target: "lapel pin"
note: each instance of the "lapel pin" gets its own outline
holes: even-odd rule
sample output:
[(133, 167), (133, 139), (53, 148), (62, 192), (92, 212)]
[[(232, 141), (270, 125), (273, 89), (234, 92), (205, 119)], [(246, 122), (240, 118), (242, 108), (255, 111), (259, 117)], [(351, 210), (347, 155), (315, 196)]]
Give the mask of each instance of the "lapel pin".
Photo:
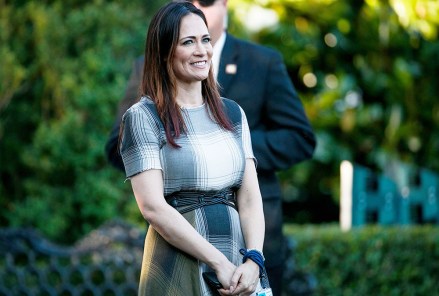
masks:
[(226, 73), (229, 74), (236, 74), (237, 70), (237, 68), (236, 64), (227, 64), (225, 70)]

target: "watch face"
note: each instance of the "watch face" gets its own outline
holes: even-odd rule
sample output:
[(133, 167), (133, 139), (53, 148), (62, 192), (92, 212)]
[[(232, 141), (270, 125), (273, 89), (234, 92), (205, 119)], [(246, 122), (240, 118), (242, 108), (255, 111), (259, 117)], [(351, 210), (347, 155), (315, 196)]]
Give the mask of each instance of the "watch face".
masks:
[(256, 293), (257, 296), (273, 296), (273, 294), (271, 288), (266, 288)]

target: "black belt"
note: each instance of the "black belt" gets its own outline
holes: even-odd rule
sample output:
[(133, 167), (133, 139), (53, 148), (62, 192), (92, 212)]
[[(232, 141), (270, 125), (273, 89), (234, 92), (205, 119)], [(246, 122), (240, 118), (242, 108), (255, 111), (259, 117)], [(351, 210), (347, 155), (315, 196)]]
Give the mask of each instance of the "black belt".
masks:
[(179, 191), (167, 196), (166, 195), (166, 200), (168, 204), (169, 204), (182, 214), (189, 212), (198, 208), (218, 204), (224, 204), (232, 207), (236, 209), (236, 194), (234, 190), (230, 189), (226, 189), (219, 191), (210, 191), (206, 192), (194, 191)]

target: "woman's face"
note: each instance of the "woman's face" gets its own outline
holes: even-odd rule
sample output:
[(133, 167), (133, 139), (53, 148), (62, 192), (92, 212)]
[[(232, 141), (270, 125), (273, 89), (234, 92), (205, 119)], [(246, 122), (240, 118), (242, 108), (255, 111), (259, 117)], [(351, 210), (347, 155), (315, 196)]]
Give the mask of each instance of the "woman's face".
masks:
[(202, 19), (198, 16), (194, 14), (189, 14), (182, 18), (180, 26), (180, 34), (175, 51), (173, 63), (173, 69), (177, 80), (188, 83), (205, 80), (208, 77), (213, 51), (210, 41), (211, 39), (207, 27)]

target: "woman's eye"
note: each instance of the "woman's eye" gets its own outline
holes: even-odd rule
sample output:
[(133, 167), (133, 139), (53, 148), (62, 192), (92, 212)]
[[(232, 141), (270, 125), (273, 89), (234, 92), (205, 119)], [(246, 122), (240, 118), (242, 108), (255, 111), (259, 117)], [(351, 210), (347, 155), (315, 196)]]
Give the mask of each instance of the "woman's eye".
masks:
[(207, 37), (203, 38), (203, 40), (204, 43), (208, 43), (212, 40), (211, 39), (210, 37)]
[(189, 45), (193, 43), (193, 41), (191, 40), (187, 40), (183, 42), (183, 45)]

